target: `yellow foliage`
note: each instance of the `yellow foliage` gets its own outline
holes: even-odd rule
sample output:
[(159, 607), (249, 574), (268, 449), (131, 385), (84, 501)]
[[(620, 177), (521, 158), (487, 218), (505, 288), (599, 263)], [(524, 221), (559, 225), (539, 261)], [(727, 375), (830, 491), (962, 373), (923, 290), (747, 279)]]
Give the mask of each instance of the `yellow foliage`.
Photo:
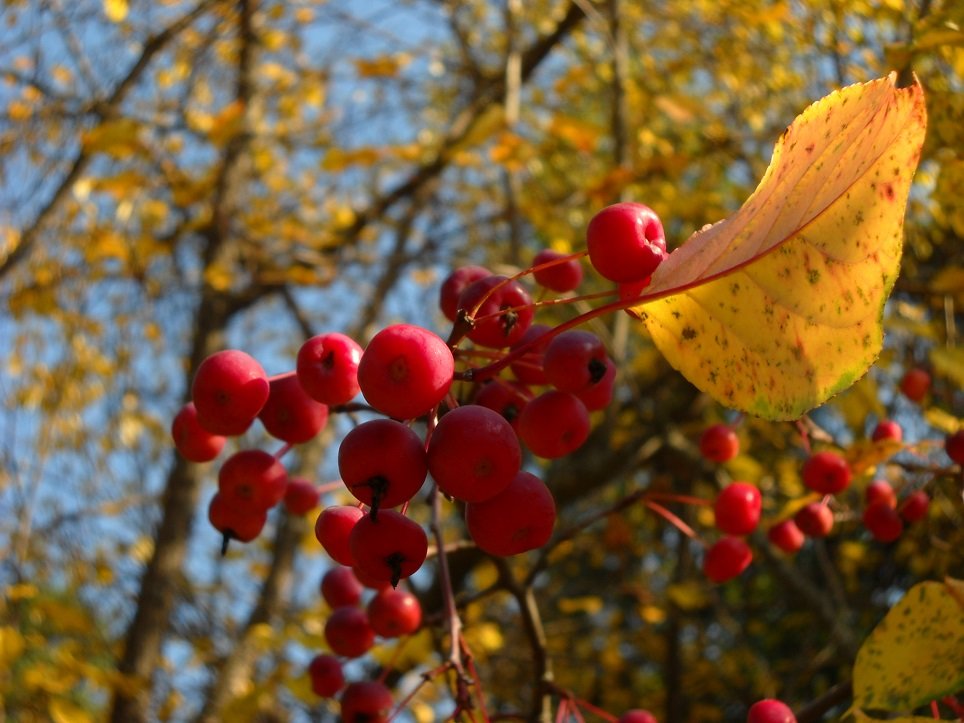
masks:
[(89, 153), (103, 153), (118, 159), (126, 159), (135, 153), (141, 146), (140, 140), (141, 126), (137, 120), (130, 118), (121, 118), (106, 121), (84, 133), (81, 140), (85, 151)]
[(25, 648), (25, 640), (18, 630), (9, 626), (2, 626), (0, 629), (0, 667), (5, 668), (9, 668), (13, 661), (17, 660), (23, 652)]
[(129, 9), (128, 0), (103, 0), (104, 11), (107, 18), (114, 23), (120, 23), (127, 17)]
[(359, 58), (354, 61), (357, 73), (364, 78), (390, 78), (396, 75), (411, 61), (411, 57), (404, 53), (400, 53), (392, 55), (384, 55), (372, 58)]

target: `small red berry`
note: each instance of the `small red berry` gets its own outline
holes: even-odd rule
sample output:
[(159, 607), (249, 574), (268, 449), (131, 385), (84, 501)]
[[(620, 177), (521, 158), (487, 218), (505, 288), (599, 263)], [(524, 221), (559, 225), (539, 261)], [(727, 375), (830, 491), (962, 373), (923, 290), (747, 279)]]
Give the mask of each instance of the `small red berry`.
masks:
[(226, 543), (230, 540), (237, 540), (241, 542), (250, 542), (258, 536), (266, 523), (267, 515), (266, 509), (254, 506), (218, 493), (211, 498), (208, 510), (208, 518), (213, 527), (224, 536), (225, 542), (222, 553), (226, 550)]
[(543, 365), (545, 348), (549, 340), (538, 342), (539, 337), (543, 336), (552, 328), (545, 324), (532, 324), (517, 342), (511, 346), (510, 350), (513, 351), (525, 345), (532, 344), (520, 358), (510, 363), (510, 367), (515, 378), (522, 384), (543, 385), (548, 384)]
[(385, 685), (377, 681), (363, 681), (350, 683), (341, 696), (341, 717), (342, 723), (387, 723), (393, 706), (393, 701), (391, 693)]
[(931, 386), (931, 376), (926, 370), (919, 368), (912, 368), (906, 371), (899, 383), (900, 391), (910, 400), (918, 403), (924, 400)]
[(320, 495), (316, 486), (309, 480), (298, 478), (293, 478), (288, 481), (283, 500), (286, 510), (293, 515), (304, 515), (317, 507), (320, 499)]
[(945, 440), (945, 452), (952, 461), (960, 465), (964, 465), (964, 428), (952, 434), (948, 435)]
[(871, 441), (892, 440), (898, 442), (902, 442), (902, 428), (896, 421), (885, 419), (877, 423), (872, 433)]
[(358, 579), (352, 568), (340, 565), (328, 570), (323, 577), (320, 586), (320, 590), (324, 599), (332, 609), (357, 605), (361, 599), (363, 591), (362, 583)]
[(813, 502), (801, 508), (794, 517), (794, 521), (801, 532), (810, 537), (818, 538), (827, 536), (832, 529), (834, 521), (832, 512), (827, 505), (820, 502)]
[(531, 324), (534, 312), (530, 295), (520, 283), (513, 280), (507, 281), (505, 276), (494, 275), (479, 280), (467, 287), (459, 297), (458, 306), (470, 313), (475, 321), (472, 329), (467, 335), (469, 339), (480, 345), (495, 348), (503, 348), (518, 343)]
[(341, 607), (334, 610), (326, 622), (324, 629), (324, 636), (330, 648), (338, 655), (350, 658), (355, 658), (365, 654), (374, 644), (375, 634), (369, 623), (367, 615), (363, 610), (355, 607)]
[(647, 710), (641, 709), (633, 709), (623, 713), (618, 719), (616, 723), (658, 723), (658, 719), (651, 713)]
[(541, 480), (528, 472), (520, 471), (507, 488), (497, 495), (482, 502), (466, 504), (465, 517), (470, 536), (482, 550), (493, 555), (510, 556), (540, 547), (549, 540), (556, 518), (555, 503), (549, 490)]
[(532, 397), (532, 393), (522, 384), (496, 379), (481, 386), (475, 395), (474, 403), (496, 411), (512, 425), (513, 429), (518, 430), (519, 415)]
[(336, 657), (329, 655), (318, 655), (313, 658), (308, 667), (308, 672), (311, 682), (312, 692), (321, 697), (333, 697), (344, 687), (345, 681), (341, 663)]
[(930, 501), (928, 494), (922, 490), (917, 490), (908, 495), (900, 505), (899, 512), (902, 518), (909, 523), (913, 523), (922, 519), (926, 516)]
[(209, 462), (218, 456), (226, 443), (226, 437), (211, 433), (201, 425), (197, 418), (197, 412), (193, 402), (187, 402), (175, 417), (172, 423), (171, 434), (178, 452), (186, 459), (193, 462)]
[(770, 542), (785, 553), (791, 554), (795, 553), (801, 549), (805, 541), (805, 535), (799, 528), (793, 519), (788, 519), (775, 524), (769, 528), (767, 535)]
[(291, 375), (277, 378), (271, 381), (269, 396), (258, 416), (268, 433), (274, 437), (290, 444), (300, 444), (313, 439), (326, 423), (328, 418), (328, 407), (312, 398), (305, 392), (296, 376)]
[(455, 321), (457, 317), (459, 297), (464, 289), (476, 281), (493, 275), (488, 269), (480, 266), (462, 266), (452, 271), (442, 284), (440, 290), (439, 306), (444, 315), (451, 321)]
[(224, 350), (209, 356), (199, 365), (192, 384), (192, 398), (196, 408), (199, 423), (211, 433), (221, 435), (240, 435), (249, 427), (267, 400), (269, 393), (269, 382), (261, 365), (249, 355), (239, 350)]
[(877, 479), (870, 483), (865, 491), (865, 500), (868, 505), (878, 502), (883, 502), (892, 508), (896, 508), (897, 501), (895, 492), (889, 482), (883, 479)]
[(882, 542), (891, 542), (899, 538), (903, 530), (903, 524), (896, 510), (886, 501), (878, 501), (868, 505), (863, 512), (862, 519), (864, 525), (875, 539)]
[(759, 521), (762, 507), (762, 497), (758, 488), (750, 483), (742, 482), (734, 482), (721, 491), (715, 502), (714, 508), (716, 528), (729, 535), (747, 535), (755, 529)]
[(738, 435), (728, 424), (714, 424), (707, 428), (700, 437), (699, 446), (701, 455), (708, 461), (720, 463), (733, 459), (739, 452), (740, 447)]
[[(533, 274), (537, 283), (553, 291), (560, 292), (568, 292), (576, 289), (582, 281), (583, 275), (583, 270), (578, 258), (574, 258), (540, 269), (536, 269)], [(534, 258), (532, 265), (534, 267), (564, 258), (566, 255), (550, 249), (546, 249), (539, 252)]]
[(787, 705), (780, 701), (775, 699), (764, 699), (753, 704), (748, 712), (747, 723), (797, 723), (797, 720), (792, 711)]
[(850, 483), (852, 475), (849, 465), (843, 457), (836, 453), (824, 450), (813, 455), (805, 462), (802, 471), (803, 480), (807, 487), (822, 494), (836, 494), (846, 489)]
[(323, 404), (334, 406), (345, 404), (358, 394), (357, 370), (363, 351), (360, 345), (348, 336), (337, 332), (313, 336), (301, 346), (297, 355), (296, 372), (299, 383), (310, 397)]
[(653, 210), (643, 204), (626, 202), (613, 205), (603, 209), (590, 220), (587, 229), (587, 244), (590, 260), (594, 268), (604, 277), (612, 281), (623, 283), (640, 281), (651, 275), (666, 256), (665, 234), (659, 218)]
[(575, 393), (586, 390), (602, 380), (607, 370), (607, 356), (605, 348), (599, 337), (589, 331), (573, 330), (556, 335), (549, 343), (545, 350), (543, 365), (547, 381), (558, 390)]
[(386, 638), (393, 638), (411, 634), (418, 630), (422, 619), (422, 610), (418, 599), (411, 593), (406, 590), (387, 588), (380, 591), (372, 598), (367, 607), (367, 612), (371, 626), (379, 636)]
[(428, 473), (427, 457), (422, 440), (410, 427), (390, 419), (375, 419), (363, 423), (351, 430), (343, 439), (338, 449), (338, 466), (341, 477), (349, 491), (359, 500), (375, 509), (398, 506), (412, 498), (422, 486)]
[(580, 447), (588, 438), (590, 430), (589, 414), (584, 404), (574, 394), (553, 390), (544, 392), (527, 403), (520, 415), (517, 427), (519, 435), (531, 451), (539, 457), (548, 458), (558, 458), (570, 453)]
[(268, 509), (278, 503), (284, 496), (288, 480), (287, 473), (283, 465), (272, 455), (262, 450), (242, 450), (229, 457), (219, 470), (218, 485), (220, 493), (233, 500), (248, 502), (256, 508)]
[(315, 526), (315, 535), (322, 546), (332, 559), (344, 566), (353, 566), (355, 562), (350, 550), (349, 539), (352, 530), (357, 523), (365, 514), (362, 509), (352, 506), (332, 506), (324, 509), (318, 516)]
[(704, 557), (703, 566), (704, 573), (712, 582), (721, 583), (737, 577), (748, 567), (752, 560), (752, 552), (744, 540), (738, 537), (729, 536), (720, 539), (707, 550)]
[(420, 525), (394, 510), (382, 510), (377, 516), (367, 515), (358, 521), (351, 533), (349, 542), (356, 569), (363, 571), (374, 580), (387, 581), (394, 587), (400, 580), (413, 574), (421, 567), (427, 554), (428, 542), (426, 534)]

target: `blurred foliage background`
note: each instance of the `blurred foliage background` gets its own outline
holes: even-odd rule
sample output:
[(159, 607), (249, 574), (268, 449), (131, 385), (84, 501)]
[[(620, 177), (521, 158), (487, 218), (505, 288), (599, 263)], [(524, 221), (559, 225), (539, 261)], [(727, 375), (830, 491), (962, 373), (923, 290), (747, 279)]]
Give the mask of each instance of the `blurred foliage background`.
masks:
[[(750, 479), (764, 489), (764, 518), (777, 519), (801, 496), (802, 428), (817, 445), (863, 455), (868, 431), (885, 415), (902, 423), (908, 447), (895, 456), (869, 454), (867, 471), (836, 506), (837, 534), (789, 559), (769, 552), (761, 535), (750, 571), (725, 586), (710, 586), (699, 571), (702, 548), (641, 504), (605, 516), (550, 551), (497, 562), (464, 548), (450, 555), (463, 617), (489, 713), (544, 715), (545, 680), (611, 713), (646, 706), (667, 722), (742, 720), (750, 702), (777, 695), (798, 708), (821, 699), (829, 717), (842, 713), (855, 649), (884, 612), (910, 584), (964, 569), (961, 480), (946, 472), (939, 440), (964, 416), (964, 357), (959, 342), (964, 296), (964, 7), (948, 0), (665, 0), (318, 0), (3, 0), (0, 21), (0, 581), (0, 716), (13, 720), (319, 720), (336, 710), (310, 693), (303, 666), (324, 645), (318, 581), (329, 563), (304, 520), (276, 510), (262, 538), (219, 559), (219, 538), (204, 519), (217, 468), (176, 460), (167, 432), (200, 358), (226, 345), (246, 349), (272, 374), (290, 370), (300, 343), (314, 332), (345, 330), (363, 341), (384, 324), (403, 319), (445, 332), (436, 302), (439, 283), (453, 266), (473, 262), (503, 271), (526, 267), (539, 249), (579, 250), (591, 214), (618, 199), (645, 202), (663, 217), (671, 247), (737, 208), (759, 181), (777, 136), (806, 105), (838, 87), (896, 72), (905, 83), (916, 73), (928, 98), (929, 134), (908, 210), (902, 274), (885, 314), (887, 347), (873, 372), (799, 425), (740, 420), (741, 456), (718, 469), (701, 461), (694, 442), (706, 424), (737, 418), (699, 393), (663, 362), (639, 327), (623, 314), (593, 323), (620, 364), (619, 392), (582, 451), (541, 471), (556, 496), (563, 530), (642, 488), (711, 498), (729, 479)], [(402, 694), (444, 659), (438, 590), (432, 565), (412, 581), (434, 626), (349, 668), (358, 679), (390, 663)], [(933, 499), (929, 516), (890, 546), (874, 542), (859, 524), (861, 489), (872, 476), (886, 476), (903, 492), (925, 486)], [(353, 422), (340, 414), (319, 439), (286, 457), (292, 470), (321, 482), (337, 477), (333, 447)], [(403, 717), (434, 721), (451, 709), (451, 695), (440, 680), (421, 689)], [(895, 390), (902, 372), (915, 365), (928, 369), (935, 383), (925, 403), (916, 406)], [(674, 513), (712, 540), (712, 514), (674, 505)], [(524, 601), (534, 599), (546, 641), (534, 641)], [(239, 444), (270, 446), (257, 427)], [(465, 537), (452, 507), (445, 534)]]

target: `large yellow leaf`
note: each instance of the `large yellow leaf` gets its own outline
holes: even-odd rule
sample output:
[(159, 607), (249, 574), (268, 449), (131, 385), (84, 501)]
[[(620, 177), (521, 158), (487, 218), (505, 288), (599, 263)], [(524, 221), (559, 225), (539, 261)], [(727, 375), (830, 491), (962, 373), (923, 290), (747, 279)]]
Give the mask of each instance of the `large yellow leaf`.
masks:
[(887, 614), (861, 646), (853, 668), (854, 704), (857, 708), (900, 712), (910, 711), (935, 699), (958, 692), (964, 687), (964, 581), (949, 579), (944, 582), (925, 582), (915, 585)]
[(897, 276), (901, 251), (904, 209), (924, 137), (926, 118), (921, 87), (897, 88), (893, 76), (845, 88), (815, 103), (794, 121), (776, 145), (771, 163), (758, 188), (734, 215), (695, 234), (656, 270), (644, 302), (630, 311), (644, 321), (658, 348), (692, 383), (726, 405), (770, 419), (795, 419), (859, 379), (876, 359), (882, 344), (881, 310)]

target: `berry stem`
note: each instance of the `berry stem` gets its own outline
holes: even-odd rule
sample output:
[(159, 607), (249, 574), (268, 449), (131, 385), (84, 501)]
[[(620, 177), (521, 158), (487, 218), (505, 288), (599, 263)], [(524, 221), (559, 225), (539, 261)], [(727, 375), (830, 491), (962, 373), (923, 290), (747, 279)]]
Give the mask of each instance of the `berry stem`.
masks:
[(280, 460), (285, 454), (293, 448), (293, 443), (286, 443), (273, 455), (276, 460)]
[(705, 548), (708, 545), (698, 536), (696, 532), (679, 517), (661, 505), (653, 501), (644, 499), (643, 504), (648, 508), (662, 517), (672, 524), (684, 534), (693, 539), (700, 542)]

